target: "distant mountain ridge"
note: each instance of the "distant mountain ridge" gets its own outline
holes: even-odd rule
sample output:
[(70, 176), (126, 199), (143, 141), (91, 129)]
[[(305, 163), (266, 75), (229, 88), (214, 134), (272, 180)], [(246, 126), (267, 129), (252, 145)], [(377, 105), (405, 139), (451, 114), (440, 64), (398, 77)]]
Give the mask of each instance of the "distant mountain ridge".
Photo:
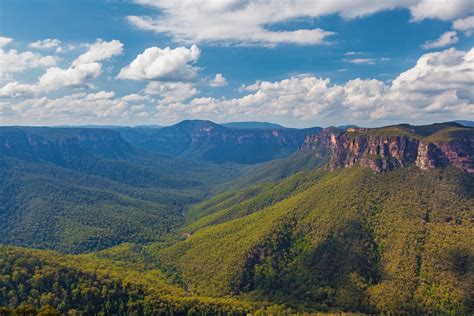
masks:
[(454, 121), (454, 122), (465, 126), (474, 127), (474, 121), (466, 120), (456, 120), (458, 121)]
[(103, 157), (122, 157), (133, 152), (132, 146), (122, 138), (120, 134), (114, 131), (107, 129), (93, 128), (60, 128), (38, 127), (0, 127), (0, 156), (14, 156), (18, 158), (23, 158), (40, 159), (50, 161), (58, 161), (64, 158), (64, 154), (71, 153), (75, 155), (81, 155), (92, 154)]
[(133, 146), (149, 151), (168, 155), (217, 163), (231, 162), (245, 164), (253, 164), (287, 156), (295, 152), (307, 136), (318, 132), (323, 129), (317, 127), (304, 129), (274, 128), (267, 127), (263, 128), (252, 128), (246, 124), (244, 128), (229, 127), (206, 120), (186, 120), (177, 124), (153, 130), (147, 129), (115, 129)]
[(283, 126), (278, 124), (267, 122), (249, 121), (247, 122), (237, 122), (221, 123), (220, 125), (231, 128), (240, 129), (283, 129), (287, 128)]

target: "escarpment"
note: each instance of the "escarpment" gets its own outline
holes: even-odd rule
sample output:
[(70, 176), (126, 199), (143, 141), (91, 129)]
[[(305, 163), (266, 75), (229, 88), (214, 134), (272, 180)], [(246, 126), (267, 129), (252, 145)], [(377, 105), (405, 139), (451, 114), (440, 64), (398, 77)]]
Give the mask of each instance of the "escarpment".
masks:
[(428, 133), (426, 126), (419, 127), (406, 125), (394, 127), (375, 129), (352, 128), (344, 131), (333, 128), (327, 128), (318, 134), (307, 137), (301, 149), (313, 149), (319, 146), (325, 146), (329, 148), (331, 153), (327, 167), (331, 170), (342, 167), (350, 167), (354, 165), (360, 165), (368, 167), (377, 172), (388, 171), (396, 168), (414, 165), (424, 170), (445, 167), (449, 165), (461, 169), (470, 173), (474, 173), (474, 129), (456, 126), (458, 124), (448, 124), (434, 129)]

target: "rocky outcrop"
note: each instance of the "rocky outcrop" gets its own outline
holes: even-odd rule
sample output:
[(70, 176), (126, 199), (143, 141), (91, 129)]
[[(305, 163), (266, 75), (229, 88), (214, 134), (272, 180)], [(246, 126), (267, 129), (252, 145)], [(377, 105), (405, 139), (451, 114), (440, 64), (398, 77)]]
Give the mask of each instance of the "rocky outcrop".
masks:
[(448, 160), (444, 156), (442, 150), (432, 143), (427, 143), (420, 141), (418, 146), (417, 157), (415, 162), (416, 166), (423, 170), (432, 169), (439, 167), (445, 166), (448, 164)]
[(353, 138), (345, 134), (336, 138), (336, 144), (332, 147), (331, 167), (349, 167), (355, 164), (360, 164), (369, 167), (378, 172), (386, 170), (391, 170), (397, 167), (406, 165), (415, 161), (417, 154), (418, 141), (410, 139), (404, 136), (390, 137), (374, 137), (370, 136)]
[(423, 141), (422, 137), (411, 137), (406, 135), (394, 136), (373, 136), (365, 131), (355, 131), (345, 132), (332, 128), (323, 130), (320, 134), (308, 136), (301, 149), (314, 149), (321, 145), (330, 148), (331, 155), (327, 167), (331, 170), (342, 167), (350, 167), (356, 164), (369, 167), (376, 172), (388, 171), (413, 164), (424, 170), (443, 167), (450, 165), (474, 174), (474, 140), (471, 136), (440, 143)]

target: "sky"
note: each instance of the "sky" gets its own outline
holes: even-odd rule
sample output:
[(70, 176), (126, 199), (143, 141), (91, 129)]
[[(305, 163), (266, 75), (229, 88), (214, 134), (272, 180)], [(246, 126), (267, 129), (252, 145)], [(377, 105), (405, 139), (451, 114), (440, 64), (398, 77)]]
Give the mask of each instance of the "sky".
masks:
[(470, 0), (322, 0), (318, 1), (302, 0), (79, 0), (0, 0), (0, 125), (83, 125), (87, 124), (140, 125), (146, 124), (167, 125), (186, 119), (206, 119), (218, 122), (243, 121), (269, 121), (292, 127), (323, 126), (353, 124), (370, 127), (400, 123), (423, 124), (461, 119), (474, 121), (474, 2)]

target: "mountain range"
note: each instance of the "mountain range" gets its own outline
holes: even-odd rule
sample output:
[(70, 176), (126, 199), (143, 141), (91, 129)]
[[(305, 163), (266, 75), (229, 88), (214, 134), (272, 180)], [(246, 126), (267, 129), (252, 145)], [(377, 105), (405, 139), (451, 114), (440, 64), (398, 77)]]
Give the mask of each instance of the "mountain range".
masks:
[(166, 127), (147, 126), (131, 127), (0, 127), (0, 305), (1, 311), (92, 314), (257, 314), (285, 314), (331, 312), (469, 315), (474, 312), (474, 234), (474, 127), (454, 122), (417, 126), (404, 124), (375, 128), (348, 126), (323, 128), (293, 129), (269, 123), (242, 123), (222, 124), (194, 120)]

